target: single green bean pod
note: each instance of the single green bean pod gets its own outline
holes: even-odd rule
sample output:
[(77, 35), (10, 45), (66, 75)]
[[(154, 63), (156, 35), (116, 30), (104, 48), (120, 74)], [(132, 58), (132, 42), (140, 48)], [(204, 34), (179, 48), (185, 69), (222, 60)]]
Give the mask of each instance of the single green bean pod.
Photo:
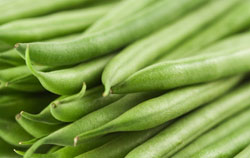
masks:
[(151, 64), (158, 58), (163, 55), (167, 53), (174, 48), (179, 44), (192, 35), (219, 17), (226, 12), (240, 1), (232, 0), (227, 1), (221, 0), (213, 1), (205, 6), (200, 8), (194, 12), (192, 12), (183, 18), (179, 20), (173, 24), (164, 28), (153, 34), (129, 46), (122, 51), (109, 62), (105, 68), (102, 77), (102, 81), (105, 87), (104, 95), (109, 95), (111, 87), (120, 83), (126, 79), (131, 75), (137, 71)]
[(219, 140), (225, 137), (234, 131), (244, 126), (249, 125), (250, 121), (250, 109), (246, 109), (248, 110), (238, 113), (240, 114), (234, 115), (220, 124), (215, 128), (202, 135), (185, 147), (172, 156), (172, 158), (182, 158), (191, 157), (196, 153), (197, 153), (206, 147), (217, 142)]
[(248, 83), (236, 89), (226, 95), (211, 103), (185, 116), (184, 116), (164, 130), (143, 144), (139, 146), (130, 152), (125, 158), (144, 158), (161, 157), (168, 158), (170, 157), (179, 150), (202, 134), (221, 122), (242, 110), (250, 107), (250, 99), (249, 101), (250, 93), (250, 84)]
[(234, 158), (248, 158), (250, 154), (250, 145), (247, 146), (249, 147), (247, 147), (242, 151), (235, 156)]
[(171, 91), (165, 94), (155, 98), (146, 101), (129, 110), (120, 116), (106, 124), (102, 126), (91, 131), (86, 132), (79, 135), (74, 139), (79, 141), (83, 141), (90, 138), (95, 137), (109, 133), (115, 132), (126, 131), (138, 131), (152, 128), (183, 115), (198, 107), (207, 103), (222, 95), (236, 85), (242, 78), (238, 76), (232, 78), (220, 80), (215, 82), (197, 85), (182, 88)]
[(250, 49), (242, 50), (238, 52), (232, 53), (225, 53), (202, 55), (178, 60), (168, 61), (156, 64), (153, 65), (139, 71), (134, 74), (122, 83), (112, 88), (112, 93), (127, 93), (143, 91), (148, 91), (165, 90), (179, 87), (189, 85), (206, 82), (214, 80), (221, 78), (243, 73), (250, 71)]
[(22, 56), (25, 56), (25, 50), (29, 44), (31, 58), (34, 62), (45, 65), (52, 65), (56, 66), (65, 65), (71, 65), (75, 64), (107, 54), (119, 49), (137, 40), (142, 37), (147, 35), (156, 30), (173, 21), (178, 17), (189, 11), (195, 7), (201, 4), (206, 2), (206, 0), (178, 0), (180, 1), (161, 0), (142, 10), (142, 11), (119, 23), (101, 31), (91, 34), (87, 35), (83, 35), (77, 39), (71, 41), (65, 42), (52, 42), (24, 43), (20, 43), (15, 45), (15, 46)]
[(138, 94), (134, 94), (128, 95), (113, 103), (98, 110), (91, 113), (72, 123), (60, 129), (41, 139), (34, 143), (31, 148), (30, 147), (26, 153), (25, 152), (24, 158), (30, 158), (37, 148), (44, 144), (53, 144), (67, 146), (74, 145), (74, 140), (73, 142), (74, 137), (81, 133), (85, 131), (88, 131), (101, 126), (102, 125), (114, 119), (126, 111), (138, 104), (146, 100), (155, 96), (157, 94), (139, 93)]

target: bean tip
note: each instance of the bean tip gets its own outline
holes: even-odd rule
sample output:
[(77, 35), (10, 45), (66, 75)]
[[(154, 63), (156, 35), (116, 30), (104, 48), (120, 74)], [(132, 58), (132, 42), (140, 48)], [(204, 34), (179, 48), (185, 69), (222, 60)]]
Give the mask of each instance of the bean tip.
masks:
[(79, 139), (79, 137), (77, 135), (74, 139), (74, 146), (76, 146)]
[(17, 143), (20, 145), (22, 145), (22, 142)]
[(21, 113), (18, 113), (16, 116), (17, 121), (18, 120), (22, 117)]
[(14, 45), (14, 48), (18, 48), (20, 45), (21, 44), (17, 43)]

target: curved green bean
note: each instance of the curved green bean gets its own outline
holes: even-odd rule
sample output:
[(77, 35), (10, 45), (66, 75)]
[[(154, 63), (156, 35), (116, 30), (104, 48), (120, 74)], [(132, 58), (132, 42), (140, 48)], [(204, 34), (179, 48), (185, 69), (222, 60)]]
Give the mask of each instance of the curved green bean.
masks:
[(41, 41), (47, 39), (53, 38), (83, 31), (93, 23), (108, 12), (114, 5), (113, 3), (109, 4), (92, 7), (74, 10), (66, 11), (61, 12), (40, 17), (25, 19), (20, 20), (11, 22), (0, 26), (0, 39), (8, 43), (13, 45), (19, 42), (28, 42)]
[(246, 108), (250, 108), (250, 99), (249, 101), (250, 93), (250, 84), (247, 83), (229, 93), (223, 97), (185, 116), (184, 116), (164, 130), (140, 146), (131, 151), (125, 158), (143, 158), (162, 157), (167, 158), (171, 156), (183, 147), (192, 141), (205, 132), (226, 119), (231, 116)]
[(84, 140), (109, 133), (121, 131), (136, 131), (148, 129), (155, 127), (163, 123), (176, 118), (200, 106), (209, 102), (222, 95), (236, 85), (241, 79), (241, 77), (235, 77), (233, 78), (220, 80), (215, 82), (198, 85), (187, 87), (182, 88), (168, 92), (165, 94), (142, 103), (131, 109), (115, 119), (104, 125), (91, 131), (86, 132), (79, 135), (77, 137), (78, 140)]
[(250, 142), (250, 128), (249, 124), (246, 125), (236, 130), (228, 135), (222, 139), (210, 145), (199, 152), (193, 155), (192, 158), (214, 158), (231, 157), (235, 156), (237, 154), (247, 146)]
[(181, 19), (175, 23), (169, 26), (167, 26), (161, 30), (133, 44), (125, 49), (111, 60), (107, 65), (104, 70), (102, 77), (102, 81), (105, 87), (104, 95), (108, 95), (111, 87), (121, 82), (137, 71), (148, 65), (152, 64), (155, 60), (175, 47), (185, 39), (186, 39), (198, 31), (205, 26), (213, 21), (231, 8), (240, 1), (233, 0), (227, 1), (219, 0), (217, 1), (213, 1), (210, 3)]
[(52, 1), (48, 0), (36, 1), (35, 4), (33, 0), (18, 0), (16, 1), (11, 1), (7, 3), (1, 4), (0, 5), (0, 12), (2, 13), (0, 19), (0, 24), (3, 24), (14, 20), (31, 17), (38, 16), (42, 15), (61, 10), (63, 10), (76, 7), (80, 5), (84, 5), (91, 0), (70, 0), (72, 1), (64, 0), (54, 0)]
[(15, 46), (23, 57), (28, 44), (29, 45), (31, 58), (34, 62), (39, 63), (45, 65), (53, 65), (57, 66), (62, 65), (70, 65), (79, 63), (105, 54), (110, 53), (121, 48), (142, 37), (160, 28), (174, 20), (181, 15), (198, 5), (207, 1), (203, 0), (180, 0), (177, 2), (166, 0), (161, 0), (151, 6), (123, 21), (118, 24), (108, 28), (102, 31), (85, 36), (84, 34), (80, 37), (78, 39), (67, 42), (62, 42), (58, 43), (53, 42), (23, 43), (16, 44)]
[(75, 121), (88, 114), (94, 111), (114, 102), (122, 98), (124, 96), (122, 95), (111, 95), (107, 97), (102, 97), (103, 87), (98, 86), (98, 87), (88, 90), (84, 96), (84, 97), (76, 99), (71, 101), (65, 102), (60, 101), (60, 99), (55, 101), (51, 103), (50, 110), (51, 114), (58, 120), (65, 122), (71, 122)]
[(32, 65), (30, 59), (29, 52), (29, 48), (28, 46), (26, 53), (26, 64), (31, 72), (32, 72), (34, 76), (36, 76), (45, 89), (56, 94), (63, 95), (67, 95), (74, 94), (80, 91), (80, 89), (84, 81), (90, 87), (97, 84), (99, 82), (102, 71), (107, 62), (112, 58), (112, 55), (107, 56), (100, 58), (87, 62), (77, 65), (73, 67), (49, 72), (44, 72), (36, 70)]
[(194, 84), (206, 82), (233, 75), (244, 73), (250, 71), (250, 49), (242, 50), (235, 53), (227, 54), (228, 53), (218, 54), (211, 54), (192, 57), (187, 58), (174, 61), (168, 61), (152, 65), (134, 74), (121, 84), (116, 86), (112, 88), (112, 93), (129, 93), (134, 92), (145, 91), (164, 90)]
[(234, 158), (248, 158), (248, 157), (250, 154), (250, 145), (247, 146), (249, 147), (247, 147), (242, 151), (235, 156)]
[[(51, 144), (62, 145), (66, 146), (73, 145), (73, 141), (74, 137), (81, 133), (98, 127), (114, 119), (129, 109), (143, 101), (144, 101), (155, 96), (155, 95), (144, 93), (140, 93), (138, 94), (134, 94), (128, 95), (113, 103), (98, 110), (93, 112), (74, 122), (66, 126), (39, 140), (32, 145), (25, 154), (24, 158), (30, 158), (35, 151), (38, 147), (44, 144)], [(82, 142), (78, 142), (79, 145)]]
[(206, 147), (217, 142), (219, 140), (220, 140), (225, 137), (229, 134), (243, 126), (248, 125), (250, 122), (250, 109), (247, 109), (247, 110), (231, 117), (227, 120), (218, 125), (216, 128), (212, 129), (206, 133), (202, 135), (185, 147), (183, 148), (171, 157), (172, 158), (183, 158), (190, 157), (196, 153), (197, 153)]

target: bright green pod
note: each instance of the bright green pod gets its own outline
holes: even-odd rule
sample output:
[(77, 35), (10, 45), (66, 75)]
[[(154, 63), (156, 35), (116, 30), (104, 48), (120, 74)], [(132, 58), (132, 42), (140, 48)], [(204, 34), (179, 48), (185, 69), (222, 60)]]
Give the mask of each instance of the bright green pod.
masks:
[[(161, 0), (144, 9), (140, 12), (121, 22), (96, 33), (87, 35), (83, 35), (77, 39), (72, 41), (56, 43), (54, 42), (22, 43), (16, 44), (15, 46), (22, 56), (25, 56), (25, 51), (28, 44), (30, 48), (30, 52), (31, 60), (37, 63), (45, 65), (57, 66), (64, 65), (71, 65), (75, 64), (107, 54), (119, 49), (137, 40), (142, 37), (147, 35), (157, 30), (167, 24), (175, 20), (180, 16), (201, 4), (207, 2), (204, 0), (178, 0), (180, 1)], [(57, 57), (60, 55), (60, 58)]]
[(186, 58), (177, 60), (162, 62), (148, 67), (137, 72), (130, 77), (122, 83), (112, 88), (112, 93), (128, 93), (144, 91), (151, 91), (164, 90), (171, 89), (183, 86), (201, 83), (207, 82), (226, 77), (239, 74), (245, 73), (250, 71), (250, 49), (238, 51), (234, 53), (221, 53), (215, 54), (215, 53)]
[(26, 64), (34, 76), (36, 76), (45, 89), (53, 93), (61, 95), (69, 95), (74, 94), (80, 91), (80, 87), (81, 88), (83, 83), (86, 83), (88, 87), (90, 87), (98, 84), (100, 81), (101, 74), (106, 64), (112, 57), (112, 55), (106, 56), (80, 64), (73, 67), (57, 70), (49, 72), (43, 72), (35, 69), (32, 65), (30, 59), (29, 52), (29, 48), (27, 48), (26, 55)]
[[(126, 111), (140, 103), (146, 100), (155, 96), (157, 94), (139, 93), (138, 94), (134, 94), (128, 95), (113, 103), (98, 110), (91, 113), (72, 123), (67, 126), (66, 126), (39, 140), (33, 144), (31, 148), (30, 147), (26, 153), (25, 152), (24, 158), (30, 158), (37, 148), (44, 144), (53, 144), (65, 146), (71, 146), (75, 143), (73, 141), (74, 137), (81, 133), (85, 131), (88, 131), (101, 126), (106, 123), (114, 119)], [(79, 144), (82, 142), (76, 142)]]
[[(221, 39), (243, 30), (250, 27), (250, 1), (248, 0), (244, 0), (240, 4), (233, 8), (225, 15), (210, 25), (190, 39), (186, 41), (176, 49), (170, 53), (167, 54), (162, 57), (161, 57), (160, 61), (172, 60), (174, 59), (186, 57), (199, 52), (204, 48), (212, 44), (217, 44), (217, 41)], [(232, 45), (229, 45), (229, 47), (238, 47), (237, 43)]]
[(152, 137), (169, 124), (167, 123), (165, 123), (165, 124), (155, 128), (143, 131), (137, 132), (122, 133), (122, 134), (103, 145), (99, 147), (87, 152), (80, 155), (74, 158), (101, 158), (99, 157), (106, 158), (124, 158), (128, 152), (129, 152), (137, 146), (141, 144)]
[(27, 42), (42, 41), (46, 39), (49, 39), (70, 34), (81, 32), (83, 31), (97, 20), (107, 13), (114, 5), (116, 3), (110, 3), (110, 4), (95, 6), (87, 8), (83, 8), (75, 10), (65, 11), (61, 12), (40, 17), (25, 19), (20, 20), (11, 22), (0, 26), (0, 39), (8, 43), (13, 45), (19, 42)]
[(225, 137), (229, 134), (236, 130), (245, 126), (249, 125), (250, 121), (250, 109), (246, 109), (248, 110), (238, 113), (240, 114), (235, 115), (224, 121), (216, 127), (213, 129), (202, 135), (185, 147), (183, 148), (172, 156), (171, 158), (182, 158), (191, 157), (196, 153), (197, 153), (206, 147), (217, 142), (219, 140), (220, 140)]
[(242, 151), (235, 156), (234, 158), (248, 158), (250, 154), (250, 145), (247, 146), (249, 147), (247, 147)]
[(21, 126), (20, 126), (15, 122), (11, 120), (1, 118), (0, 121), (0, 138), (1, 138), (8, 143), (15, 146), (24, 147), (28, 145), (23, 145), (19, 143), (22, 141), (24, 141), (32, 139), (33, 137), (27, 133), (27, 132), (23, 130)]
[(194, 111), (187, 115), (182, 117), (174, 123), (164, 130), (143, 144), (139, 146), (130, 152), (125, 158), (144, 158), (161, 157), (168, 158), (192, 141), (198, 137), (202, 134), (233, 115), (245, 109), (250, 107), (250, 99), (249, 101), (250, 93), (250, 84), (248, 83), (232, 91), (226, 95), (211, 103)]
[(19, 0), (15, 1), (11, 1), (1, 4), (0, 5), (0, 10), (1, 14), (0, 23), (1, 24), (20, 19), (37, 16), (48, 14), (52, 12), (73, 8), (83, 5), (91, 1), (89, 0), (70, 0), (72, 1), (64, 0), (54, 0), (52, 1), (48, 0), (36, 1), (36, 3), (35, 4), (33, 0)]
[(61, 99), (56, 100), (50, 104), (50, 111), (54, 118), (61, 121), (66, 122), (71, 122), (75, 121), (88, 114), (94, 111), (114, 102), (122, 98), (125, 95), (118, 95), (116, 94), (105, 97), (102, 96), (103, 88), (104, 87), (98, 86), (87, 91), (85, 95), (83, 97), (79, 98), (66, 102), (59, 100)]
[(79, 135), (77, 137), (78, 140), (84, 140), (106, 134), (115, 132), (128, 131), (138, 131), (152, 128), (171, 120), (181, 116), (211, 101), (224, 94), (240, 82), (242, 77), (237, 76), (232, 78), (219, 80), (214, 82), (187, 87), (181, 88), (168, 92), (163, 95), (146, 101), (129, 110), (115, 119), (104, 125), (91, 131), (86, 132)]
[(238, 129), (237, 129), (225, 137), (210, 145), (199, 152), (198, 152), (191, 157), (192, 158), (212, 158), (233, 157), (246, 147), (250, 142), (250, 129), (249, 122), (248, 124)]

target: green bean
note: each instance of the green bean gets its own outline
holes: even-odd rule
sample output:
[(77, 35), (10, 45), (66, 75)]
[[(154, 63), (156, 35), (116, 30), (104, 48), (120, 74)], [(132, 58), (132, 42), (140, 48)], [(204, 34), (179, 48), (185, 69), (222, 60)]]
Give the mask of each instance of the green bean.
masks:
[(241, 128), (241, 127), (250, 123), (250, 109), (247, 109), (247, 110), (231, 117), (227, 120), (218, 125), (216, 128), (212, 129), (206, 133), (199, 137), (194, 141), (190, 144), (179, 151), (170, 158), (183, 158), (190, 157), (196, 153), (197, 153), (206, 147), (211, 144), (213, 144), (217, 141), (222, 139), (222, 138), (227, 136), (230, 133), (236, 130), (237, 129)]
[(122, 95), (111, 95), (107, 97), (102, 97), (103, 88), (99, 86), (99, 87), (94, 88), (87, 91), (84, 97), (70, 101), (71, 102), (61, 102), (60, 99), (55, 101), (51, 103), (50, 110), (52, 115), (58, 120), (65, 122), (71, 122), (75, 121), (88, 114), (109, 104), (118, 100), (124, 96)]
[(22, 117), (22, 112), (20, 112), (20, 113), (16, 115), (16, 120), (21, 127), (28, 133), (34, 137), (36, 138), (40, 138), (44, 136), (46, 136), (55, 131), (64, 126), (64, 124), (53, 125), (44, 123), (31, 120), (24, 117)]
[(23, 146), (25, 147), (26, 145), (19, 144), (20, 141), (33, 139), (32, 138), (32, 136), (30, 135), (19, 126), (16, 122), (6, 119), (1, 118), (0, 121), (0, 138), (1, 138), (5, 141), (12, 145), (21, 147)]
[(99, 157), (106, 158), (124, 158), (129, 151), (130, 151), (137, 146), (141, 144), (156, 134), (169, 124), (167, 123), (165, 124), (155, 128), (143, 131), (137, 132), (124, 133), (120, 135), (112, 140), (101, 146), (92, 150), (82, 154), (74, 158), (101, 158)]
[(192, 57), (187, 58), (174, 61), (168, 61), (152, 65), (134, 74), (121, 84), (117, 86), (115, 86), (112, 90), (113, 93), (129, 93), (133, 92), (146, 91), (163, 90), (170, 89), (178, 87), (211, 81), (221, 78), (242, 73), (250, 71), (250, 49), (246, 49), (248, 50), (244, 50), (229, 54), (225, 53), (203, 55)]
[(143, 9), (155, 3), (155, 0), (137, 0), (135, 4), (135, 1), (133, 0), (125, 0), (119, 4), (110, 11), (103, 17), (101, 18), (88, 29), (84, 32), (84, 34), (88, 34), (102, 30), (109, 27), (110, 26), (119, 22), (122, 20), (126, 19), (142, 10)]
[(6, 23), (14, 20), (31, 17), (38, 16), (46, 14), (57, 11), (76, 7), (80, 5), (84, 5), (91, 0), (70, 0), (72, 1), (64, 0), (54, 0), (52, 1), (48, 0), (36, 1), (36, 3), (35, 4), (33, 0), (18, 0), (18, 1), (1, 4), (0, 7), (1, 16), (0, 20), (0, 24)]
[[(189, 40), (187, 41), (178, 48), (169, 54), (167, 54), (160, 59), (160, 61), (172, 60), (177, 58), (181, 58), (192, 55), (192, 54), (197, 53), (205, 47), (209, 45), (214, 43), (220, 39), (228, 36), (232, 34), (240, 31), (248, 27), (249, 27), (250, 23), (250, 0), (245, 0), (247, 1), (242, 1), (241, 4), (235, 7), (229, 12), (217, 21), (206, 28), (195, 36)], [(235, 43), (234, 46), (238, 46)]]
[(13, 66), (17, 66), (24, 65), (25, 63), (23, 59), (19, 56), (17, 51), (14, 49), (13, 49), (0, 53), (0, 65), (5, 64), (7, 64)]
[(44, 93), (32, 94), (23, 94), (17, 93), (19, 94), (13, 93), (15, 94), (1, 94), (0, 97), (0, 117), (3, 118), (3, 117), (6, 118), (14, 119), (15, 115), (21, 111), (22, 110), (28, 111), (29, 112), (36, 113), (42, 110), (44, 107), (46, 105), (54, 99), (55, 97), (52, 95)]
[(234, 90), (223, 97), (185, 116), (184, 116), (164, 130), (140, 146), (131, 151), (125, 158), (130, 158), (134, 157), (139, 158), (145, 158), (162, 157), (167, 158), (171, 156), (183, 147), (192, 141), (205, 132), (226, 119), (231, 116), (246, 108), (250, 107), (250, 99), (249, 101), (250, 93), (250, 83), (243, 85), (235, 90)]
[(215, 158), (228, 157), (232, 157), (234, 156), (246, 147), (250, 142), (250, 128), (249, 124), (248, 124), (244, 126), (238, 129), (237, 129), (225, 137), (210, 145), (199, 152), (198, 152), (191, 157), (193, 158)]
[[(34, 144), (32, 146), (25, 154), (24, 158), (30, 158), (31, 156), (35, 151), (38, 147), (44, 144), (53, 144), (66, 146), (73, 145), (73, 141), (74, 137), (83, 132), (86, 131), (96, 128), (108, 122), (117, 117), (129, 109), (143, 101), (150, 98), (154, 97), (156, 94), (138, 93), (140, 94), (134, 94), (128, 95), (113, 103), (98, 110), (93, 112), (74, 122), (54, 132), (48, 136), (43, 138), (39, 140)], [(80, 143), (82, 142), (78, 142), (78, 144)]]
[(98, 19), (108, 12), (107, 11), (111, 9), (114, 5), (112, 2), (111, 4), (98, 6), (87, 8), (79, 9), (75, 10), (65, 11), (49, 15), (41, 17), (26, 19), (11, 22), (4, 25), (0, 26), (0, 38), (7, 43), (12, 44), (19, 42), (28, 42), (41, 41), (47, 39), (53, 38), (83, 31)]
[(211, 101), (220, 96), (229, 90), (233, 87), (240, 81), (241, 77), (238, 76), (233, 78), (225, 79), (214, 82), (182, 88), (168, 92), (165, 94), (142, 103), (131, 109), (115, 119), (104, 125), (91, 131), (86, 132), (81, 134), (76, 137), (77, 140), (84, 140), (109, 133), (121, 131), (136, 131), (148, 129), (155, 127), (165, 122), (176, 118), (202, 105)]
[[(171, 25), (166, 27), (159, 31), (133, 44), (125, 49), (111, 60), (107, 65), (104, 70), (102, 77), (102, 81), (105, 87), (104, 95), (108, 95), (111, 87), (121, 82), (137, 71), (148, 65), (152, 64), (156, 59), (172, 49), (177, 45), (190, 36), (223, 14), (230, 9), (234, 5), (240, 2), (234, 0), (226, 1), (220, 0), (218, 1), (213, 1), (208, 4)], [(182, 27), (185, 26), (185, 28)]]
[(26, 63), (29, 69), (33, 74), (33, 75), (37, 77), (45, 89), (56, 94), (64, 95), (68, 95), (76, 93), (81, 90), (80, 89), (81, 85), (82, 85), (84, 81), (90, 87), (97, 84), (101, 75), (103, 69), (107, 62), (111, 59), (112, 55), (107, 56), (83, 63), (70, 68), (63, 69), (49, 72), (44, 72), (36, 70), (32, 65), (30, 59), (29, 52), (29, 48), (27, 48), (26, 61)]
[(181, 15), (200, 4), (207, 2), (204, 0), (179, 0), (178, 2), (174, 2), (169, 0), (161, 0), (151, 6), (123, 21), (118, 24), (98, 32), (85, 36), (84, 34), (78, 39), (67, 42), (62, 42), (58, 43), (53, 42), (23, 43), (16, 44), (15, 46), (20, 53), (23, 57), (28, 44), (29, 45), (31, 58), (34, 62), (45, 65), (55, 65), (55, 66), (76, 64), (105, 54), (110, 53), (121, 48), (134, 41), (160, 28), (174, 20)]
[(247, 147), (242, 151), (235, 156), (234, 158), (248, 158), (250, 154), (250, 145), (247, 146), (249, 147)]
[(19, 158), (19, 156), (14, 153), (13, 150), (14, 146), (12, 146), (9, 144), (5, 142), (1, 139), (0, 140), (0, 150), (1, 148), (0, 153), (0, 158)]
[[(102, 137), (99, 138), (92, 141), (89, 141), (85, 143), (75, 147), (70, 146), (64, 147), (52, 153), (44, 154), (34, 154), (30, 157), (33, 158), (45, 158), (43, 157), (50, 158), (67, 158), (71, 157), (72, 158), (80, 154), (88, 151), (98, 147), (102, 145), (108, 141), (109, 141), (114, 138), (117, 137), (115, 133), (114, 135), (109, 135)], [(18, 154), (23, 156), (26, 153), (15, 150), (17, 151), (14, 151), (18, 153)]]

